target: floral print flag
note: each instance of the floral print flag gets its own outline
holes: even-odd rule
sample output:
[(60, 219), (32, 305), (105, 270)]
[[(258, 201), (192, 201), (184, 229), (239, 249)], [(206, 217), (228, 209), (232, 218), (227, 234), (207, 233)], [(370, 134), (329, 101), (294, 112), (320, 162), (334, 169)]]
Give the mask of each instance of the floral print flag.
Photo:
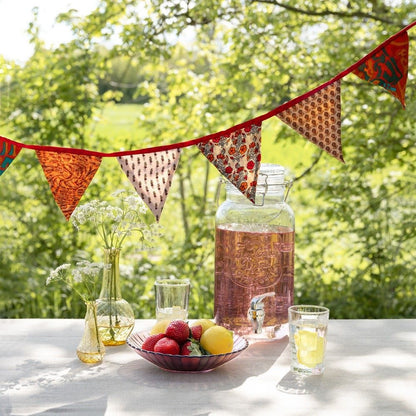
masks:
[(341, 92), (340, 81), (335, 81), (299, 102), (276, 115), (288, 125), (307, 139), (330, 154), (332, 156), (343, 162), (343, 158), (341, 140)]
[(48, 181), (55, 200), (68, 221), (73, 211), (76, 207), (99, 167), (101, 162), (101, 157), (89, 155), (85, 155), (62, 152), (44, 151), (36, 150), (37, 157), (42, 166), (45, 176)]
[(125, 156), (118, 156), (117, 159), (122, 169), (134, 187), (136, 191), (152, 212), (159, 223), (160, 218), (170, 187), (172, 183), (172, 179), (178, 165), (181, 149), (175, 149), (143, 154), (133, 154)]
[(0, 177), (14, 160), (17, 156), (21, 150), (21, 146), (11, 142), (5, 138), (0, 137)]
[(408, 58), (409, 42), (407, 32), (405, 32), (394, 39), (377, 52), (370, 57), (353, 72), (358, 77), (375, 85), (379, 85), (399, 100), (405, 109), (405, 93), (408, 71)]
[(204, 142), (198, 144), (199, 149), (224, 177), (225, 177), (244, 195), (254, 204), (255, 199), (257, 180), (261, 159), (261, 124), (251, 124), (250, 126), (234, 131), (228, 135), (222, 135), (217, 138)]

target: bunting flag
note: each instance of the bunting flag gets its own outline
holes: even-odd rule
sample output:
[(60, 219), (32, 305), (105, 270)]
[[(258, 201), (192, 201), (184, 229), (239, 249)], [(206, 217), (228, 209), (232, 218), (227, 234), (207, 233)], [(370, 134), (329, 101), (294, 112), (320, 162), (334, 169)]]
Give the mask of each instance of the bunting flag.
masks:
[(152, 153), (122, 156), (117, 157), (119, 164), (139, 195), (151, 210), (158, 223), (172, 182), (173, 174), (175, 173), (181, 153), (181, 149), (173, 149)]
[(382, 87), (399, 100), (405, 109), (405, 94), (408, 71), (408, 56), (409, 44), (408, 33), (404, 32), (399, 36), (394, 39), (377, 52), (372, 55), (363, 63), (352, 72), (362, 79)]
[(344, 162), (341, 140), (341, 81), (346, 75), (353, 73), (363, 80), (381, 86), (400, 101), (401, 105), (405, 108), (405, 94), (408, 72), (409, 37), (407, 31), (416, 25), (414, 21), (386, 40), (365, 56), (329, 80), (309, 91), (282, 104), (266, 113), (220, 132), (181, 142), (149, 148), (107, 153), (87, 150), (19, 143), (0, 136), (0, 177), (23, 148), (35, 150), (56, 201), (66, 219), (70, 217), (100, 165), (102, 157), (117, 157), (119, 164), (137, 192), (159, 221), (179, 160), (181, 149), (196, 145), (200, 151), (216, 168), (225, 177), (251, 202), (255, 203), (257, 180), (261, 159), (261, 130), (263, 121), (276, 116), (294, 130), (338, 160)]
[(55, 200), (67, 220), (68, 220), (72, 213), (76, 207), (99, 167), (101, 162), (101, 157), (57, 152), (36, 150), (36, 153), (50, 187)]
[(276, 116), (307, 139), (333, 156), (342, 162), (344, 162), (342, 151), (341, 138), (341, 90), (340, 81), (338, 80), (321, 89), (278, 114)]
[(0, 136), (0, 177), (10, 165), (19, 153), (22, 147), (15, 143), (12, 143), (8, 140)]
[(254, 204), (255, 198), (258, 174), (261, 158), (261, 125), (253, 124), (252, 125), (233, 132), (228, 136), (221, 136), (202, 143), (198, 144), (199, 149), (218, 170), (224, 176)]

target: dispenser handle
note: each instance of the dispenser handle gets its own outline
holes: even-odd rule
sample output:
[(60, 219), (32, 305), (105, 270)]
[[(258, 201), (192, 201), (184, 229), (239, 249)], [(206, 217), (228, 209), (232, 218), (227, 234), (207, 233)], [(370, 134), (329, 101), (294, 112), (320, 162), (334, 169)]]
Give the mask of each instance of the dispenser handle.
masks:
[(268, 292), (263, 294), (253, 297), (250, 302), (250, 307), (248, 311), (248, 317), (251, 322), (253, 327), (254, 333), (259, 334), (262, 332), (262, 328), (264, 320), (264, 305), (262, 301), (266, 297), (270, 297), (275, 296), (275, 292)]
[(256, 296), (251, 299), (250, 305), (251, 309), (256, 309), (256, 305), (257, 305), (262, 302), (262, 300), (266, 297), (270, 297), (275, 296), (275, 292), (269, 292), (259, 295)]

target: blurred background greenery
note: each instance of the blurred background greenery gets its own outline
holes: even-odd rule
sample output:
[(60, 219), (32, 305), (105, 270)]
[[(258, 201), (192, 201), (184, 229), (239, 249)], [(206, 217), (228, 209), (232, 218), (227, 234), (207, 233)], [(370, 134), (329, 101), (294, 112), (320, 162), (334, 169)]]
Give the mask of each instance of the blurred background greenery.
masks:
[[(262, 114), (332, 78), (416, 18), (415, 1), (390, 0), (323, 2), (316, 0), (280, 0), (227, 0), (173, 1), (97, 0), (97, 9), (82, 18), (75, 10), (63, 11), (57, 21), (72, 28), (72, 41), (48, 48), (40, 36), (36, 8), (29, 28), (34, 54), (22, 64), (0, 56), (0, 135), (25, 143), (76, 147), (107, 152), (142, 148), (188, 140), (219, 131)], [(346, 165), (336, 161), (275, 118), (263, 122), (262, 162), (281, 164), (289, 169), (296, 180), (289, 198), (296, 215), (295, 301), (329, 306), (333, 318), (403, 318), (416, 316), (416, 235), (415, 226), (416, 102), (414, 49), (416, 29), (409, 30), (410, 48), (406, 111), (391, 95), (348, 74), (342, 81), (342, 140)], [(73, 259), (102, 260), (101, 246), (92, 229), (80, 233), (67, 223), (55, 202), (34, 151), (23, 150), (0, 180), (0, 318), (58, 317), (83, 317), (85, 308), (77, 297), (65, 288), (44, 285), (50, 270)], [(154, 316), (153, 283), (157, 277), (175, 276), (191, 278), (190, 318), (213, 316), (214, 222), (218, 174), (195, 147), (184, 149), (161, 219), (164, 235), (152, 250), (141, 250), (132, 238), (121, 254), (123, 295), (132, 305), (138, 319)], [(116, 189), (133, 189), (115, 159), (106, 157), (81, 201), (108, 199)]]

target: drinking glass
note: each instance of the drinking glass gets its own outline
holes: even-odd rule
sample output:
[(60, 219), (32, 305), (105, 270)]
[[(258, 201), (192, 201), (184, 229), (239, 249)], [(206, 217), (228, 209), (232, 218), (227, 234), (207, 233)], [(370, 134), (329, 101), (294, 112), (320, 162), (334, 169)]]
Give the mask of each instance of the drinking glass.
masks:
[(156, 319), (159, 321), (165, 319), (173, 320), (178, 319), (186, 320), (188, 315), (188, 307), (190, 287), (190, 279), (164, 279), (155, 281), (156, 305)]
[(297, 374), (306, 375), (319, 375), (323, 373), (325, 368), (324, 362), (327, 339), (327, 331), (329, 316), (329, 309), (323, 306), (305, 305), (295, 305), (288, 308), (289, 316), (289, 336), (291, 352), (291, 370)]

